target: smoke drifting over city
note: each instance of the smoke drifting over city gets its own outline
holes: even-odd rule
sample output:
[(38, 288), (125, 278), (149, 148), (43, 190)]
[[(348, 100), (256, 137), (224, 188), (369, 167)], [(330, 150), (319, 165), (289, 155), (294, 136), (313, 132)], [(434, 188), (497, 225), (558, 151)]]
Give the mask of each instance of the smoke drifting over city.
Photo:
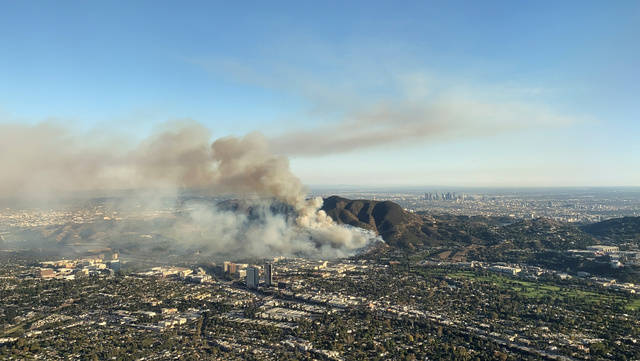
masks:
[[(251, 209), (251, 213), (235, 210), (224, 209), (213, 203), (193, 199), (182, 205), (182, 217), (173, 225), (172, 235), (182, 246), (201, 249), (207, 252), (222, 252), (245, 256), (303, 255), (313, 257), (335, 257), (349, 255), (377, 238), (373, 233), (337, 224), (321, 210), (322, 198), (307, 199), (305, 187), (291, 171), (286, 157), (271, 153), (266, 138), (258, 133), (251, 133), (243, 137), (222, 137), (210, 143), (211, 133), (204, 127), (194, 122), (179, 122), (165, 125), (148, 138), (138, 142), (123, 140), (113, 135), (97, 135), (77, 134), (66, 128), (49, 124), (27, 125), (0, 124), (0, 160), (4, 174), (0, 179), (0, 194), (4, 197), (53, 199), (60, 194), (83, 191), (137, 190), (129, 201), (149, 206), (158, 201), (154, 194), (173, 194), (175, 198), (183, 190), (196, 189), (209, 195), (231, 195), (239, 199)], [(285, 205), (291, 212), (275, 212), (274, 204)]]

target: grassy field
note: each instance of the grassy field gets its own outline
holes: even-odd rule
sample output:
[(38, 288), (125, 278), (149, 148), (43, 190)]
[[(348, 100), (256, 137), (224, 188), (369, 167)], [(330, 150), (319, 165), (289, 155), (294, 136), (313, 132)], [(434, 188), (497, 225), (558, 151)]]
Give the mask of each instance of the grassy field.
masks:
[(631, 301), (622, 295), (618, 295), (595, 288), (592, 290), (584, 290), (576, 287), (555, 285), (550, 283), (521, 280), (495, 274), (486, 275), (482, 274), (477, 274), (471, 271), (459, 271), (446, 274), (450, 277), (456, 279), (466, 279), (478, 282), (487, 283), (499, 288), (512, 291), (521, 296), (532, 299), (540, 299), (544, 298), (568, 300), (575, 300), (583, 302), (596, 304), (607, 303), (611, 304), (616, 303), (623, 304), (626, 309), (633, 311), (640, 309), (640, 297), (633, 297)]
[(626, 309), (633, 311), (639, 310), (640, 308), (640, 298), (636, 298), (636, 299), (626, 305)]

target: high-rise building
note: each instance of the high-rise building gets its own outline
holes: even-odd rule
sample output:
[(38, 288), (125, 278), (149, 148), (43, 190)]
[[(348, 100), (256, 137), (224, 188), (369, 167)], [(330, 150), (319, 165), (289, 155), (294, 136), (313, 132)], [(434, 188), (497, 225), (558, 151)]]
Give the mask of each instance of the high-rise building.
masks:
[(237, 271), (237, 265), (234, 263), (227, 261), (226, 260), (223, 264), (223, 271), (228, 274), (232, 275), (236, 273)]
[(259, 282), (259, 272), (258, 268), (254, 267), (248, 267), (246, 271), (246, 286), (251, 289), (257, 289)]
[(121, 264), (119, 260), (111, 260), (108, 265), (109, 269), (113, 270), (115, 272), (120, 271), (121, 267)]
[(269, 287), (273, 285), (273, 267), (271, 263), (266, 263), (264, 266), (265, 286)]

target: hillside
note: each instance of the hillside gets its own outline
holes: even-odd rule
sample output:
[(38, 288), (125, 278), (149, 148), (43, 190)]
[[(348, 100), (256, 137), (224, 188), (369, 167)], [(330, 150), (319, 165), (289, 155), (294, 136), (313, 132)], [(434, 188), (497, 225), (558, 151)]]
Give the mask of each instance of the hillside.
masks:
[(337, 222), (377, 231), (390, 246), (405, 248), (428, 246), (467, 246), (471, 245), (490, 246), (500, 244), (508, 248), (529, 249), (535, 250), (579, 248), (598, 243), (593, 236), (572, 225), (544, 218), (528, 220), (515, 220), (496, 217), (416, 214), (403, 210), (398, 204), (388, 201), (352, 200), (336, 196), (325, 199), (323, 210)]
[(611, 219), (596, 223), (586, 225), (582, 227), (583, 231), (595, 236), (614, 242), (636, 241), (640, 241), (640, 217), (625, 217), (619, 218)]
[(326, 198), (322, 209), (338, 223), (347, 224), (376, 231), (391, 246), (402, 248), (411, 248), (425, 246), (471, 245), (476, 244), (483, 245), (497, 243), (501, 238), (498, 218), (445, 215), (433, 215), (413, 213), (406, 211), (399, 205), (390, 201), (352, 200), (336, 196)]
[[(581, 248), (604, 241), (621, 242), (628, 240), (640, 240), (640, 217), (629, 217), (609, 220), (580, 227), (544, 218), (520, 220), (504, 217), (466, 216), (446, 214), (413, 213), (405, 210), (399, 205), (390, 201), (354, 200), (334, 196), (324, 199), (323, 210), (337, 222), (371, 230), (382, 236), (387, 245), (399, 249), (419, 249), (424, 247), (483, 248), (497, 252), (505, 252), (509, 250), (563, 250), (571, 248)], [(73, 223), (24, 229), (16, 229), (4, 235), (6, 241), (41, 247), (60, 245), (78, 247), (116, 247), (123, 250), (169, 250), (191, 229), (179, 220), (189, 220), (178, 213), (154, 219), (133, 219), (118, 221), (108, 220), (82, 224)], [(246, 214), (251, 221), (260, 222), (265, 213), (279, 214), (286, 218), (295, 217), (295, 211), (289, 206), (279, 203), (270, 203), (261, 205), (235, 200), (228, 200), (217, 204), (219, 209)]]
[(389, 201), (355, 200), (351, 200), (337, 196), (333, 196), (325, 199), (322, 209), (333, 219), (338, 223), (345, 224), (372, 230), (380, 234), (389, 245), (405, 247), (414, 242), (419, 242), (427, 237), (421, 228), (424, 222), (420, 216), (404, 211), (398, 204)]
[(598, 241), (591, 235), (584, 232), (574, 225), (545, 218), (532, 219), (522, 220), (502, 228), (502, 233), (505, 239), (512, 240), (516, 248), (523, 249), (558, 249), (585, 248), (586, 246), (598, 243)]

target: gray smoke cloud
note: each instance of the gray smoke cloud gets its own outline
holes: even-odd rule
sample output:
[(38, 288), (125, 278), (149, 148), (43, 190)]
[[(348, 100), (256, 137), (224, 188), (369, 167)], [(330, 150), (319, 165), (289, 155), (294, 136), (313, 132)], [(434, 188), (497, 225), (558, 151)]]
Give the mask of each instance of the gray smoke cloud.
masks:
[[(189, 60), (214, 76), (290, 95), (304, 100), (308, 107), (302, 115), (306, 120), (303, 128), (292, 130), (298, 122), (293, 121), (286, 132), (269, 134), (270, 145), (276, 153), (299, 156), (321, 156), (391, 146), (396, 147), (459, 139), (482, 137), (531, 129), (562, 127), (583, 120), (558, 111), (539, 102), (538, 95), (546, 89), (514, 84), (472, 84), (459, 77), (426, 71), (423, 67), (401, 56), (403, 48), (388, 48), (377, 46), (373, 49), (356, 47), (353, 53), (344, 54), (341, 48), (308, 49), (304, 62), (282, 65), (283, 59), (278, 58), (268, 66), (259, 66), (243, 59), (223, 58), (201, 58)], [(271, 60), (270, 53), (260, 54), (261, 63)], [(308, 45), (295, 43), (294, 48), (299, 49)], [(273, 43), (269, 50), (279, 45)], [(290, 49), (281, 49), (284, 54)]]
[[(173, 236), (185, 245), (202, 248), (212, 252), (227, 251), (250, 256), (293, 255), (332, 257), (348, 255), (377, 238), (373, 233), (338, 225), (321, 210), (322, 202), (321, 198), (307, 199), (306, 190), (299, 179), (291, 172), (287, 158), (271, 152), (267, 139), (259, 133), (251, 133), (243, 137), (223, 137), (210, 142), (211, 134), (205, 127), (193, 121), (182, 121), (165, 125), (148, 138), (136, 143), (111, 135), (77, 134), (64, 127), (45, 123), (34, 125), (0, 124), (0, 166), (4, 173), (0, 180), (0, 194), (6, 197), (52, 197), (67, 192), (132, 189), (136, 190), (135, 201), (149, 205), (157, 201), (153, 195), (154, 189), (163, 194), (171, 193), (178, 194), (181, 190), (196, 189), (208, 194), (231, 194), (247, 201), (261, 214), (257, 219), (241, 212), (234, 212), (200, 201), (193, 201), (187, 204), (185, 217), (176, 222)], [(274, 213), (269, 206), (275, 201), (290, 206), (296, 217)]]
[(200, 202), (191, 202), (187, 204), (189, 217), (173, 226), (177, 237), (188, 237), (190, 246), (216, 254), (242, 255), (246, 257), (287, 256), (301, 256), (319, 258), (332, 258), (348, 256), (378, 238), (369, 231), (348, 226), (337, 225), (316, 208), (308, 207), (307, 211), (314, 214), (310, 218), (290, 220), (285, 214), (275, 213), (270, 209), (271, 204), (264, 201), (255, 201), (251, 203), (253, 210), (251, 216), (241, 212), (232, 212)]
[(242, 137), (226, 137), (210, 142), (211, 134), (204, 126), (192, 121), (182, 121), (164, 125), (148, 138), (138, 142), (105, 135), (100, 140), (91, 133), (79, 134), (59, 125), (44, 123), (34, 125), (0, 124), (0, 163), (3, 174), (0, 180), (0, 194), (18, 196), (56, 194), (60, 192), (123, 189), (142, 189), (205, 188), (214, 193), (238, 193), (272, 197), (300, 208), (304, 202), (305, 191), (299, 179), (292, 174), (286, 157), (272, 154), (264, 137), (258, 133), (252, 133)]
[(462, 99), (439, 99), (420, 102), (406, 100), (398, 102), (380, 102), (347, 114), (338, 121), (319, 126), (311, 130), (299, 130), (273, 136), (270, 140), (274, 150), (283, 154), (313, 156), (347, 152), (390, 145), (403, 145), (457, 138), (486, 136), (533, 127), (568, 124), (572, 119), (520, 103), (506, 103), (498, 104)]

